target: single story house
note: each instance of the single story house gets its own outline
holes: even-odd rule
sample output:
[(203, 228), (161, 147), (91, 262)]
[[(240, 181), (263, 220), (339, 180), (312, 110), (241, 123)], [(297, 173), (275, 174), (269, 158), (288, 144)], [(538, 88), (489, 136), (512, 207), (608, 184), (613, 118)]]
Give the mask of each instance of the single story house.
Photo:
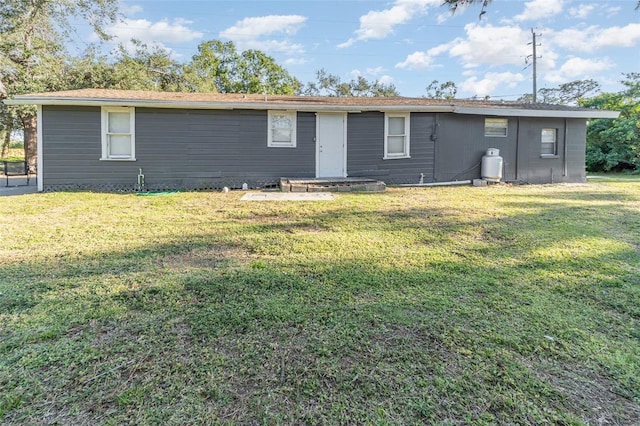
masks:
[(85, 189), (116, 191), (135, 191), (140, 171), (145, 175), (145, 189), (215, 189), (240, 186), (263, 187), (277, 184), (281, 177), (310, 178), (362, 177), (380, 180), (390, 185), (456, 181), (479, 178), (481, 158), (489, 148), (498, 149), (503, 161), (502, 180), (526, 183), (585, 182), (586, 125), (589, 118), (616, 118), (617, 112), (533, 103), (475, 100), (437, 100), (422, 98), (349, 98), (237, 94), (179, 93), (85, 89), (17, 96), (9, 104), (38, 105), (38, 184), (41, 191)]

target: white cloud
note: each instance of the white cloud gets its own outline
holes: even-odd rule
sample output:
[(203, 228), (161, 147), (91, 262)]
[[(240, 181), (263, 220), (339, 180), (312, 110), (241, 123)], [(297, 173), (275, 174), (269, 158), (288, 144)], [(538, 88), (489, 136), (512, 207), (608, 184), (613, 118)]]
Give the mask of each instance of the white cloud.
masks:
[[(459, 86), (461, 90), (470, 95), (485, 96), (507, 95), (517, 84), (531, 78), (531, 56), (532, 52), (530, 30), (514, 26), (496, 26), (473, 23), (465, 27), (466, 35), (424, 51), (417, 51), (406, 57), (404, 61), (396, 64), (396, 68), (416, 70), (433, 68), (438, 62), (438, 56), (443, 55), (458, 59), (462, 66), (460, 71), (466, 80)], [(538, 78), (553, 82), (566, 82), (582, 77), (594, 76), (595, 72), (606, 67), (606, 62), (595, 60), (581, 62), (574, 59), (565, 63), (561, 68), (557, 69), (560, 57), (554, 33), (548, 29), (543, 29), (544, 41), (537, 51), (537, 64)], [(479, 67), (497, 69), (480, 76), (476, 72)], [(606, 40), (607, 38), (600, 34), (594, 34), (594, 40)], [(525, 60), (528, 56), (529, 68), (526, 67)], [(571, 36), (561, 36), (562, 40)], [(581, 68), (585, 71), (580, 75)]]
[(581, 4), (576, 7), (572, 7), (569, 9), (569, 13), (572, 17), (576, 18), (583, 19), (587, 18), (595, 8), (596, 6), (592, 4)]
[(424, 15), (429, 7), (437, 7), (441, 5), (442, 0), (396, 0), (391, 8), (378, 11), (371, 11), (360, 17), (360, 27), (355, 32), (355, 36), (337, 46), (340, 48), (348, 47), (359, 41), (374, 39), (383, 39), (393, 32), (394, 27), (405, 23), (417, 17)]
[(377, 79), (379, 83), (386, 85), (392, 84), (394, 80), (393, 77), (392, 77), (388, 75), (382, 75)]
[(486, 73), (483, 78), (479, 80), (477, 77), (470, 77), (459, 85), (460, 89), (472, 96), (477, 96), (481, 97), (490, 96), (498, 96), (511, 95), (508, 93), (496, 93), (496, 90), (500, 91), (514, 89), (520, 83), (526, 80), (525, 76), (519, 73), (503, 72), (501, 73)]
[(132, 47), (130, 42), (133, 38), (149, 45), (155, 45), (165, 48), (165, 43), (178, 44), (202, 38), (203, 33), (198, 31), (192, 30), (187, 26), (193, 22), (178, 18), (170, 22), (166, 20), (156, 22), (152, 22), (145, 19), (124, 19), (117, 23), (106, 28), (106, 33), (113, 36), (115, 43), (121, 43), (128, 49)]
[(544, 80), (553, 83), (564, 83), (570, 81), (588, 78), (596, 78), (598, 73), (602, 72), (614, 67), (615, 65), (611, 60), (605, 59), (587, 59), (575, 57), (566, 61), (559, 69), (548, 72), (544, 74)]
[(278, 35), (292, 35), (296, 34), (306, 21), (306, 17), (298, 15), (270, 15), (268, 16), (246, 18), (238, 22), (233, 26), (220, 32), (220, 37), (231, 40), (235, 42), (239, 50), (255, 49), (267, 52), (273, 52), (302, 53), (304, 50), (302, 45), (285, 40), (262, 39), (265, 37), (272, 37)]
[(418, 51), (408, 55), (405, 61), (398, 63), (394, 66), (397, 68), (404, 68), (412, 70), (419, 69), (426, 69), (432, 66), (434, 61), (434, 56), (424, 52)]
[(522, 65), (525, 57), (531, 53), (531, 47), (526, 44), (530, 42), (531, 36), (530, 31), (514, 26), (503, 26), (495, 27), (491, 25), (481, 25), (473, 23), (465, 26), (466, 38), (458, 38), (448, 43), (435, 47), (429, 51), (434, 54), (448, 53), (450, 57), (459, 57), (465, 67), (474, 67), (481, 64), (502, 65), (506, 64), (517, 65)]
[(356, 79), (361, 76), (365, 76), (364, 75), (361, 70), (355, 69), (351, 71), (350, 71), (349, 75), (350, 75), (352, 79)]
[[(554, 52), (550, 50), (547, 54), (538, 57), (537, 62), (537, 68), (538, 74), (542, 74), (546, 72), (552, 72), (556, 68), (558, 60), (560, 59), (560, 55), (559, 55)], [(532, 64), (530, 59), (526, 62), (529, 64)]]
[(554, 44), (568, 50), (584, 52), (593, 52), (602, 48), (619, 47), (633, 47), (640, 42), (640, 24), (629, 24), (624, 27), (617, 27), (601, 28), (597, 26), (592, 26), (581, 29), (568, 29), (557, 32), (551, 33), (550, 37)]
[(568, 50), (589, 51), (593, 49), (593, 45), (591, 45), (590, 35), (593, 27), (585, 29), (578, 29), (574, 28), (566, 29), (556, 32), (546, 33), (544, 36), (545, 39), (557, 46)]
[[(402, 62), (395, 64), (396, 68), (417, 69), (426, 69), (434, 66), (437, 55), (447, 54), (453, 58), (459, 58), (464, 68), (473, 68), (482, 65), (498, 66), (503, 65), (511, 65), (524, 66), (524, 59), (531, 54), (531, 46), (527, 44), (532, 40), (530, 30), (526, 30), (516, 26), (496, 26), (472, 23), (465, 26), (466, 37), (460, 37), (448, 42), (434, 47), (425, 52), (417, 51), (411, 54)], [(545, 53), (547, 62), (553, 67), (553, 60), (558, 56), (548, 48)]]
[(629, 24), (624, 27), (612, 27), (604, 29), (600, 31), (596, 31), (594, 35), (593, 45), (597, 48), (610, 47), (632, 47), (640, 42), (640, 24)]
[(246, 18), (238, 22), (233, 26), (220, 32), (220, 36), (226, 38), (236, 40), (253, 40), (259, 37), (264, 36), (271, 35), (275, 33), (284, 33), (290, 35), (295, 34), (302, 26), (307, 18), (299, 15), (270, 15), (268, 16)]
[(372, 68), (368, 68), (365, 70), (365, 74), (369, 75), (373, 75), (376, 76), (381, 74), (384, 73), (385, 69), (381, 66), (377, 66), (379, 67)]
[(519, 22), (526, 21), (530, 21), (552, 17), (558, 15), (562, 12), (564, 4), (564, 0), (533, 0), (525, 3), (525, 8), (522, 14), (514, 16), (514, 19)]

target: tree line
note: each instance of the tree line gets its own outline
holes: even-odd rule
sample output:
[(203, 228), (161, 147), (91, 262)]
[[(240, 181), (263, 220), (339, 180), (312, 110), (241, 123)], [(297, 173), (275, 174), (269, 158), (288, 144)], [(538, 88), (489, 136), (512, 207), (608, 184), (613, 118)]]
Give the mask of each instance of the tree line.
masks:
[[(56, 55), (34, 64), (27, 62), (14, 62), (11, 66), (0, 69), (0, 84), (3, 88), (0, 99), (21, 94), (89, 88), (175, 92), (236, 93), (323, 96), (399, 96), (398, 92), (394, 85), (375, 81), (369, 81), (362, 76), (346, 81), (324, 69), (316, 71), (316, 81), (304, 84), (276, 62), (274, 58), (258, 50), (237, 51), (235, 43), (211, 40), (200, 43), (196, 54), (187, 62), (181, 63), (173, 59), (169, 51), (158, 46), (150, 46), (137, 40), (132, 40), (128, 48), (122, 45), (109, 54), (101, 53), (97, 46), (93, 46), (79, 56), (71, 56), (61, 51)], [(36, 117), (34, 107), (7, 107), (1, 103), (0, 110), (0, 131), (4, 132), (2, 156), (8, 146), (12, 130), (20, 128), (24, 130), (26, 156), (31, 157), (36, 149)]]
[[(376, 81), (371, 82), (360, 76), (347, 82), (323, 69), (316, 72), (316, 80), (305, 85), (269, 56), (258, 50), (237, 51), (235, 43), (212, 40), (202, 42), (191, 59), (185, 63), (178, 63), (167, 49), (132, 40), (128, 48), (122, 45), (108, 54), (102, 53), (99, 45), (90, 47), (82, 55), (71, 55), (65, 47), (74, 31), (72, 21), (81, 19), (89, 23), (103, 41), (109, 40), (104, 28), (119, 19), (118, 0), (3, 0), (0, 6), (0, 100), (22, 94), (87, 88), (222, 93), (248, 93), (322, 96), (398, 96), (394, 85)], [(18, 128), (24, 131), (25, 155), (28, 161), (34, 162), (37, 150), (36, 112), (34, 107), (8, 107), (0, 102), (0, 132), (3, 156), (10, 143), (11, 134)]]

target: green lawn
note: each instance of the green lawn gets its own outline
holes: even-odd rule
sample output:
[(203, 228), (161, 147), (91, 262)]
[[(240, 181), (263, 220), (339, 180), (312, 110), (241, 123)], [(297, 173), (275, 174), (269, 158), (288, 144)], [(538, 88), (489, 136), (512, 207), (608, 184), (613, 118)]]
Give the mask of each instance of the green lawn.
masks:
[(462, 187), (390, 189), (384, 194), (341, 194), (332, 202), (242, 202), (240, 193), (185, 193), (143, 198), (132, 194), (56, 193), (0, 198), (0, 424), (140, 425), (145, 424), (370, 424), (374, 425), (429, 424), (640, 424), (640, 180), (600, 181), (582, 185)]

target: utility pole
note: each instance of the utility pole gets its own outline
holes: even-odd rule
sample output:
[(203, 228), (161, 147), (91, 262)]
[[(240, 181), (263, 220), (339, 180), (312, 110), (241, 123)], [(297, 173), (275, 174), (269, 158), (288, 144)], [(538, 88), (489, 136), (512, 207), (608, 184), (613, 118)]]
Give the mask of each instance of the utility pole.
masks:
[(542, 34), (536, 34), (533, 28), (531, 28), (532, 38), (532, 42), (527, 44), (531, 44), (533, 48), (533, 54), (524, 59), (527, 63), (529, 58), (532, 58), (532, 68), (533, 74), (532, 78), (533, 82), (533, 88), (532, 99), (535, 104), (537, 101), (537, 57), (538, 59), (536, 48), (538, 45), (536, 42), (536, 37)]

